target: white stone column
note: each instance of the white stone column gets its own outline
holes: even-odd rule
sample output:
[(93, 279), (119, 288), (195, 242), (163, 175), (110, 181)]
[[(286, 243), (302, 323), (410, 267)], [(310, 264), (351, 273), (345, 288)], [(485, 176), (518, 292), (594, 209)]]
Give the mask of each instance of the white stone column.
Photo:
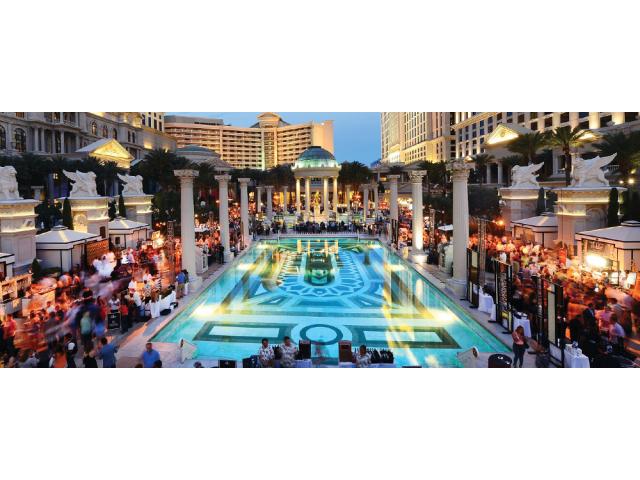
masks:
[(261, 186), (257, 186), (256, 189), (256, 214), (258, 214), (262, 212), (261, 202), (262, 198), (262, 193), (263, 187)]
[(365, 223), (368, 216), (369, 200), (369, 185), (365, 185), (361, 188), (363, 188), (363, 218)]
[(346, 197), (345, 201), (347, 210), (347, 214), (350, 214), (351, 212), (351, 185), (347, 185), (346, 190)]
[(449, 287), (459, 298), (463, 298), (465, 294), (467, 277), (467, 249), (469, 237), (468, 179), (470, 164), (461, 160), (455, 160), (450, 165), (451, 176), (453, 185), (453, 277), (447, 282)]
[(249, 178), (239, 178), (238, 180), (240, 184), (241, 190), (241, 207), (240, 211), (241, 215), (242, 229), (243, 241), (245, 248), (251, 243), (251, 239), (249, 229), (249, 213), (248, 190), (248, 184), (250, 180)]
[(229, 218), (228, 197), (228, 181), (231, 179), (231, 175), (216, 175), (215, 178), (219, 184), (219, 208), (221, 243), (224, 248), (223, 254), (225, 263), (231, 261), (233, 257), (231, 253), (230, 246)]
[(498, 185), (503, 185), (503, 166), (501, 162), (498, 162), (497, 165), (497, 181)]
[(424, 223), (423, 204), (422, 198), (423, 192), (422, 184), (423, 178), (426, 174), (425, 170), (410, 171), (410, 176), (412, 188), (412, 251), (414, 255), (423, 255), (423, 251)]
[(194, 180), (198, 175), (198, 170), (184, 169), (186, 170), (174, 170), (174, 175), (178, 177), (180, 181), (181, 193), (181, 223), (182, 263), (182, 268), (189, 272), (190, 291), (195, 291), (201, 286), (201, 280), (196, 274), (195, 251), (195, 235), (193, 186)]
[(486, 166), (486, 183), (489, 184), (491, 183), (491, 163), (487, 163)]
[(287, 212), (288, 200), (288, 186), (284, 186), (283, 189), (283, 205), (282, 203), (283, 210), (283, 214), (286, 214)]
[(328, 184), (328, 179), (329, 178), (325, 177), (322, 179), (323, 183), (323, 213), (324, 215), (328, 215), (329, 209), (329, 205)]
[(64, 132), (65, 131), (60, 131), (61, 147), (61, 154), (64, 154), (65, 152)]
[(371, 187), (372, 187), (374, 196), (374, 216), (376, 220), (377, 220), (379, 212), (379, 197), (378, 184), (374, 182)]
[(296, 205), (296, 211), (299, 216), (301, 212), (301, 208), (300, 187), (300, 178), (296, 178), (296, 197), (295, 201)]
[(307, 221), (311, 211), (311, 178), (306, 176), (305, 181), (305, 211), (307, 215)]
[(266, 189), (267, 196), (266, 207), (266, 215), (269, 221), (271, 221), (273, 217), (273, 186), (270, 185), (265, 187)]
[(398, 220), (398, 180), (400, 177), (400, 175), (389, 175), (388, 177), (390, 189), (390, 218), (393, 220)]
[(333, 209), (336, 214), (337, 214), (338, 210), (338, 177), (336, 176), (337, 177), (333, 177)]

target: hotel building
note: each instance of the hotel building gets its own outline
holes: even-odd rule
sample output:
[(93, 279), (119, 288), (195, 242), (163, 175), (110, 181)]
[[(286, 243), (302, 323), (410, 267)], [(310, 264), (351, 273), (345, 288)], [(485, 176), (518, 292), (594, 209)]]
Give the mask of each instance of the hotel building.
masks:
[(381, 144), (382, 148), (381, 157), (382, 163), (412, 163), (418, 161), (440, 161), (447, 160), (455, 156), (455, 145), (452, 127), (455, 122), (453, 114), (449, 112), (382, 112), (381, 117)]
[(318, 146), (334, 153), (333, 136), (333, 121), (327, 120), (319, 123), (313, 122), (292, 125), (283, 120), (278, 114), (268, 112), (259, 115), (255, 124), (249, 127), (226, 126), (221, 119), (190, 116), (167, 115), (164, 120), (165, 132), (175, 138), (178, 148), (194, 145), (198, 145), (213, 150), (219, 154), (222, 160), (237, 168), (268, 169), (278, 165), (293, 164), (300, 154), (310, 146)]

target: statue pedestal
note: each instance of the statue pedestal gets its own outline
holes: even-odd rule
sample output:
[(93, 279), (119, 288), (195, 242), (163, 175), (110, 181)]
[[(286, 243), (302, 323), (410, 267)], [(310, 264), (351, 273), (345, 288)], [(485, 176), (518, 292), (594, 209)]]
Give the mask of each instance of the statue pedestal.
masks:
[(539, 188), (524, 188), (508, 187), (500, 189), (500, 194), (505, 204), (502, 210), (502, 214), (505, 225), (505, 230), (510, 231), (511, 227), (511, 222), (535, 216)]
[[(611, 187), (567, 187), (554, 189), (558, 196), (556, 204), (556, 213), (558, 225), (558, 239), (573, 249), (575, 242), (575, 234), (583, 231), (597, 229), (606, 227), (609, 198)], [(619, 194), (619, 201), (622, 202), (622, 193), (627, 189), (616, 187)]]
[(152, 229), (152, 201), (153, 195), (141, 194), (143, 195), (123, 195), (127, 218), (142, 223), (147, 223)]
[(29, 199), (17, 199), (13, 200), (0, 200), (0, 252), (12, 254), (16, 257), (14, 267), (17, 273), (28, 269), (36, 256), (36, 245), (35, 238), (36, 234), (35, 221), (37, 216), (34, 209), (39, 203), (37, 200)]
[(98, 235), (105, 239), (109, 239), (109, 230), (108, 225), (109, 221), (108, 210), (109, 197), (69, 197), (69, 201), (71, 206), (74, 230), (86, 233), (90, 233)]

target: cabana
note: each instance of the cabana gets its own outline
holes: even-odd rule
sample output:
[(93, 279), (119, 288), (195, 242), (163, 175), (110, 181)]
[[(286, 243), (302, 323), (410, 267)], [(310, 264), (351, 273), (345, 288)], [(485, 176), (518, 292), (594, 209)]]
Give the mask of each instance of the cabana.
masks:
[(525, 243), (534, 243), (542, 246), (546, 248), (553, 248), (557, 238), (558, 226), (557, 217), (552, 214), (543, 214), (543, 215), (531, 217), (511, 222), (511, 231), (514, 239), (518, 239)]
[(101, 239), (100, 235), (70, 230), (63, 226), (56, 226), (49, 231), (36, 236), (36, 257), (41, 260), (41, 264), (43, 268), (60, 268), (63, 272), (71, 270), (74, 265), (83, 265), (86, 252), (86, 248), (87, 244)]
[(640, 264), (640, 222), (634, 221), (625, 221), (619, 226), (580, 232), (575, 236), (578, 247), (578, 254), (581, 264), (599, 271), (630, 271)]
[(149, 236), (150, 227), (149, 224), (139, 222), (120, 217), (117, 217), (108, 223), (109, 233), (109, 239), (113, 246), (117, 248), (135, 248), (139, 241), (146, 241)]

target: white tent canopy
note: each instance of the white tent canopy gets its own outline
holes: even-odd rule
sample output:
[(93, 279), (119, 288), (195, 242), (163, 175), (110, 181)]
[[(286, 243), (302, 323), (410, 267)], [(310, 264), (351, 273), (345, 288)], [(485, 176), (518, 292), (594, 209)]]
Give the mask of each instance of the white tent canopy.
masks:
[(118, 217), (108, 223), (109, 233), (109, 238), (112, 244), (118, 247), (123, 247), (130, 248), (136, 247), (139, 241), (143, 241), (147, 239), (150, 228), (149, 224), (126, 219), (127, 218)]
[(49, 231), (36, 236), (36, 255), (44, 268), (57, 267), (64, 271), (70, 270), (74, 265), (81, 264), (85, 251), (86, 244), (100, 239), (99, 235), (67, 229), (65, 226), (56, 226)]
[[(576, 241), (579, 242), (578, 254), (581, 260), (587, 260), (591, 257), (601, 257), (616, 263), (612, 266), (620, 270), (631, 270), (632, 264), (638, 265), (640, 262), (640, 222), (634, 221), (626, 221), (618, 226), (580, 232), (576, 234)], [(581, 258), (586, 254), (586, 259)]]

